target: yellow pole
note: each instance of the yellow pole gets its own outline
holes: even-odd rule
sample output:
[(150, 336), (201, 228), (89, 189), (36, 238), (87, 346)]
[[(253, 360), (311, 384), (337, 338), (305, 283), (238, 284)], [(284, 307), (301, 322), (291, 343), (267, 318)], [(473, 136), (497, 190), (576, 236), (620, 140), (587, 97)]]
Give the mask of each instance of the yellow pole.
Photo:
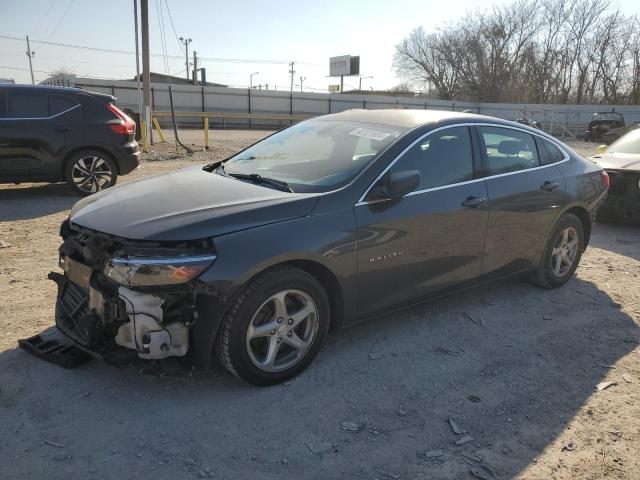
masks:
[(204, 136), (205, 150), (209, 150), (209, 122), (207, 117), (204, 117)]
[(166, 143), (166, 141), (163, 133), (158, 122), (156, 117), (152, 117), (152, 121), (153, 125), (156, 129), (160, 138), (160, 140), (162, 143)]
[(143, 152), (148, 152), (147, 132), (147, 128), (146, 123), (145, 121), (141, 119), (140, 124), (141, 122), (141, 137)]

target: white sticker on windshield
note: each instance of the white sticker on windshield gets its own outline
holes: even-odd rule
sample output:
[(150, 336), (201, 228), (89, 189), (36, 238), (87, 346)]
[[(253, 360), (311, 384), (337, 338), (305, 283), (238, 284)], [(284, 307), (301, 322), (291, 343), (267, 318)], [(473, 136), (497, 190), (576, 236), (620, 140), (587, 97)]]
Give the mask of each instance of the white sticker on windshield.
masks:
[(379, 141), (383, 140), (392, 134), (384, 131), (367, 128), (361, 128), (357, 128), (350, 132), (350, 135), (367, 138)]

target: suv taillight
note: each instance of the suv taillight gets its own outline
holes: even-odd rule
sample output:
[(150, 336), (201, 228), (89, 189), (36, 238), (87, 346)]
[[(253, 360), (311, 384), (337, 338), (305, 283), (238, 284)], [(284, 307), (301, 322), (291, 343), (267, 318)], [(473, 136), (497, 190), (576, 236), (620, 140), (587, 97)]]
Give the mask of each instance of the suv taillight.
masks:
[(108, 103), (108, 109), (117, 116), (120, 121), (119, 123), (114, 123), (108, 125), (115, 133), (123, 135), (133, 135), (135, 132), (135, 122), (127, 115), (112, 103)]
[(606, 190), (609, 190), (610, 186), (610, 178), (607, 172), (603, 170), (601, 172), (602, 179), (605, 186)]

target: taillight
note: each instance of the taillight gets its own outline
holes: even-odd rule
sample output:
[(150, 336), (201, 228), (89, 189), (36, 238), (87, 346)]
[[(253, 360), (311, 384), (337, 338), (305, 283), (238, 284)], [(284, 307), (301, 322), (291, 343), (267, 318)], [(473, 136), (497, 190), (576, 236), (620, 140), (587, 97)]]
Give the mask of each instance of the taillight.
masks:
[(119, 123), (112, 123), (108, 125), (115, 133), (123, 135), (133, 135), (135, 132), (135, 122), (127, 115), (116, 106), (112, 103), (108, 103), (108, 109), (117, 116), (120, 121)]
[(610, 178), (607, 172), (603, 170), (601, 172), (602, 179), (605, 186), (606, 190), (609, 190), (610, 186)]

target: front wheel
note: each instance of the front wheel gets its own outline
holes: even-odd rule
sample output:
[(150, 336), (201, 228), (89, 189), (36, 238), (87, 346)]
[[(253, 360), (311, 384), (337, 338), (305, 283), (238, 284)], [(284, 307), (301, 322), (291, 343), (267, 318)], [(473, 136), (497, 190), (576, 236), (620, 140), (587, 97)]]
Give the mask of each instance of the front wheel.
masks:
[(298, 374), (310, 364), (317, 354), (328, 331), (330, 320), (330, 310), (328, 297), (321, 284), (311, 275), (296, 268), (283, 266), (268, 271), (251, 280), (231, 306), (223, 321), (216, 348), (219, 359), (231, 373), (239, 378), (255, 385), (264, 386), (282, 382)]
[(563, 285), (572, 277), (579, 264), (585, 245), (584, 228), (581, 221), (573, 214), (564, 214), (560, 218), (549, 237), (539, 266), (532, 278), (533, 282), (545, 288), (555, 288)]
[(113, 186), (117, 180), (117, 167), (114, 161), (109, 156), (102, 152), (91, 150), (86, 150), (76, 153), (70, 158), (65, 167), (65, 181), (78, 193), (84, 196), (92, 194)]

